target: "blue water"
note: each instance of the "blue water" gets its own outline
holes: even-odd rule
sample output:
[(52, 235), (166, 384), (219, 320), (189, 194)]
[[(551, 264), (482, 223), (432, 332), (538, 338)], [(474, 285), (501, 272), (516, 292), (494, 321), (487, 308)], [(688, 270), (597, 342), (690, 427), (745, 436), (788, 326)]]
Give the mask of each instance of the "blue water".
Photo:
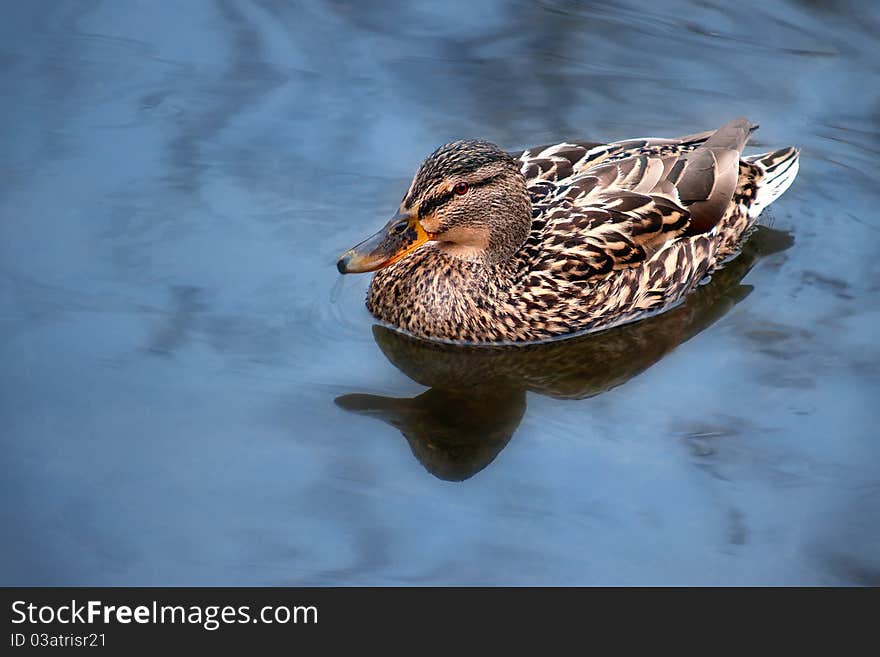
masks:
[[(873, 2), (606, 3), (214, 2), (46, 2), (5, 2), (0, 30), (0, 443), (2, 447), (0, 583), (8, 585), (682, 584), (880, 584), (880, 347), (880, 220), (876, 211), (880, 108), (880, 13)], [(709, 129), (742, 114), (761, 124), (753, 150), (800, 145), (801, 175), (763, 218), (775, 230), (760, 233), (741, 260), (676, 311), (639, 325), (543, 351), (506, 355), (425, 350), (377, 329), (362, 305), (368, 277), (339, 277), (334, 262), (340, 252), (380, 227), (395, 208), (420, 160), (440, 143), (459, 137), (487, 138), (512, 149), (567, 139), (599, 140), (684, 134)]]

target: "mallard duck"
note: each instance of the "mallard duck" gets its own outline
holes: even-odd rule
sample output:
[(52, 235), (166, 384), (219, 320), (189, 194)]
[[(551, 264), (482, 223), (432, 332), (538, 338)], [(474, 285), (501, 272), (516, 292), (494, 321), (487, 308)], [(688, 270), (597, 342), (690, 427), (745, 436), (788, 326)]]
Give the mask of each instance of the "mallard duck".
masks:
[(609, 327), (642, 318), (671, 307), (735, 252), (763, 209), (787, 189), (797, 174), (799, 151), (794, 146), (744, 158), (741, 153), (755, 124), (738, 118), (713, 131), (672, 139), (638, 139), (607, 143), (567, 142), (510, 153), (487, 141), (459, 140), (440, 146), (421, 164), (396, 213), (381, 230), (342, 255), (336, 264), (341, 273), (376, 272), (367, 291), (367, 308), (378, 320), (405, 333), (424, 339), (471, 344), (536, 342)]

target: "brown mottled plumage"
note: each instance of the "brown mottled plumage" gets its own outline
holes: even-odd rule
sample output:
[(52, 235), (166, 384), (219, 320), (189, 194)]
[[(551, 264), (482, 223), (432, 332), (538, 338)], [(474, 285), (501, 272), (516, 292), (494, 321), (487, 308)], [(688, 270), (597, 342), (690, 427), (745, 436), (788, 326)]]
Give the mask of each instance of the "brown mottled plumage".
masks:
[(763, 208), (787, 189), (798, 171), (798, 150), (793, 148), (742, 158), (742, 150), (754, 125), (739, 118), (714, 131), (675, 139), (638, 139), (607, 144), (565, 143), (531, 149), (512, 155), (485, 141), (458, 141), (440, 147), (421, 165), (394, 218), (381, 232), (343, 255), (338, 264), (341, 273), (377, 270), (369, 289), (366, 306), (374, 316), (394, 327), (421, 338), (468, 343), (533, 342), (624, 323), (672, 306), (735, 251)]

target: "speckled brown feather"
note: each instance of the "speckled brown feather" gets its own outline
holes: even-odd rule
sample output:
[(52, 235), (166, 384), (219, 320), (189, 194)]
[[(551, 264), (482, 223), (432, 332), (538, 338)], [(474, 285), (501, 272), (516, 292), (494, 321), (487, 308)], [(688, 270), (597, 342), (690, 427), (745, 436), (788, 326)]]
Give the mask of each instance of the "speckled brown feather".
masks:
[[(532, 203), (531, 230), (511, 258), (491, 263), (457, 258), (437, 243), (430, 243), (373, 276), (366, 306), (379, 320), (419, 337), (445, 341), (479, 343), (539, 341), (628, 322), (673, 305), (735, 251), (762, 208), (782, 192), (796, 175), (798, 151), (792, 148), (742, 159), (741, 152), (753, 124), (741, 118), (715, 131), (677, 139), (639, 139), (606, 144), (566, 143), (526, 150), (516, 157)], [(425, 166), (435, 178), (443, 178), (445, 166), (427, 160)], [(410, 195), (423, 183), (418, 176), (409, 190)]]

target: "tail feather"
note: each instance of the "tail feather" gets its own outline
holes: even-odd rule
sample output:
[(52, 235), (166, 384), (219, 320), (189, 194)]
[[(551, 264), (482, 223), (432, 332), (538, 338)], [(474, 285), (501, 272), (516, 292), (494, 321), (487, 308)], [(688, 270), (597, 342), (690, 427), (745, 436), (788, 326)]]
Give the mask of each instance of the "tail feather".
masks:
[(777, 199), (792, 183), (798, 173), (799, 165), (799, 149), (792, 147), (787, 147), (773, 152), (760, 154), (743, 158), (744, 160), (758, 167), (761, 172), (757, 180), (757, 191), (753, 202), (749, 209), (749, 216), (754, 219), (771, 203)]

